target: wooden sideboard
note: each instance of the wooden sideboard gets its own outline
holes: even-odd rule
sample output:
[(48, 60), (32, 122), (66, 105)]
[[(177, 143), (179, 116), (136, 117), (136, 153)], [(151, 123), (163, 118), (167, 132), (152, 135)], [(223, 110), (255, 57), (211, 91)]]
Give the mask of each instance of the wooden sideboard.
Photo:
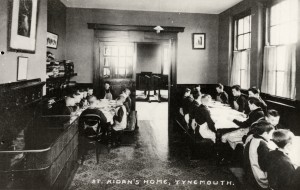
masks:
[(13, 83), (10, 84), (0, 85), (1, 97), (1, 106), (4, 111), (0, 118), (1, 125), (0, 142), (0, 189), (62, 189), (66, 188), (72, 179), (72, 174), (77, 170), (78, 144), (78, 118), (70, 118), (70, 116), (43, 116), (38, 108), (42, 100), (42, 96), (38, 94), (42, 92), (42, 88), (44, 84), (40, 79)]

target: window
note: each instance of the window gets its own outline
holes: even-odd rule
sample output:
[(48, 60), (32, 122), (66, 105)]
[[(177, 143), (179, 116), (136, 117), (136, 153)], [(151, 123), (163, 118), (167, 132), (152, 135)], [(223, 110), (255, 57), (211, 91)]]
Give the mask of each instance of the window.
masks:
[(104, 78), (132, 78), (133, 76), (133, 65), (134, 55), (133, 46), (131, 45), (112, 45), (108, 46), (104, 46), (104, 61), (103, 74)]
[(262, 86), (262, 91), (273, 95), (285, 97), (293, 99), (295, 98), (295, 88), (296, 66), (296, 44), (298, 40), (298, 25), (299, 19), (298, 14), (298, 0), (284, 0), (278, 1), (273, 1), (273, 3), (269, 7), (266, 14), (267, 18), (266, 45), (264, 53), (264, 66)]
[(233, 85), (239, 85), (243, 88), (249, 88), (250, 84), (250, 56), (251, 50), (250, 52), (251, 44), (251, 15), (250, 11), (247, 11), (247, 12), (240, 15), (234, 20), (234, 39), (233, 60), (231, 74), (231, 79), (230, 84)]
[(268, 11), (268, 37), (269, 41), (266, 43), (272, 46), (273, 45), (283, 45), (296, 43), (298, 39), (297, 30), (298, 32), (298, 0), (283, 0), (285, 1), (280, 1), (275, 4), (271, 5)]
[(241, 51), (243, 50), (250, 49), (251, 47), (251, 15), (249, 15), (235, 20), (235, 50)]

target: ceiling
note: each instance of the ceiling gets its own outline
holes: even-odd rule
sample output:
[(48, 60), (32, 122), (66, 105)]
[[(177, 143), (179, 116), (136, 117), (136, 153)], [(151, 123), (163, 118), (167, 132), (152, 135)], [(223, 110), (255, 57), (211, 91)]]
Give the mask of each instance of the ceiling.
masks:
[(80, 8), (89, 8), (104, 9), (125, 10), (148, 11), (169, 12), (192, 13), (201, 13), (214, 14), (218, 14), (238, 3), (243, 0), (61, 0), (67, 7)]

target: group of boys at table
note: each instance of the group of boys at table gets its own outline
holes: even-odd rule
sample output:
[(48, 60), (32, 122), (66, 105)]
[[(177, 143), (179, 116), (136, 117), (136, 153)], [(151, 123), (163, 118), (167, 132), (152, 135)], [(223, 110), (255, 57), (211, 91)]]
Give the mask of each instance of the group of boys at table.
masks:
[(217, 134), (221, 135), (222, 146), (221, 156), (223, 156), (223, 161), (228, 161), (230, 156), (228, 156), (228, 147), (234, 150), (238, 147), (242, 147), (242, 159), (246, 178), (250, 185), (255, 189), (299, 189), (300, 169), (299, 170), (300, 159), (300, 149), (299, 151), (300, 138), (296, 136), (288, 129), (284, 129), (279, 123), (280, 115), (276, 110), (268, 109), (266, 104), (260, 96), (260, 92), (257, 88), (253, 87), (248, 90), (248, 97), (244, 96), (239, 85), (235, 85), (231, 87), (233, 97), (233, 101), (229, 102), (228, 94), (224, 90), (223, 84), (217, 84), (216, 88), (217, 94), (216, 99), (214, 102), (209, 94), (201, 94), (201, 88), (199, 84), (193, 89), (186, 88), (182, 103), (182, 108), (180, 108), (180, 112), (184, 117), (188, 125), (190, 131), (194, 132), (196, 138), (211, 139), (215, 144)]
[(98, 125), (87, 125), (83, 124), (82, 120), (83, 116), (92, 115), (97, 115), (100, 119), (100, 127), (102, 132), (106, 133), (108, 132), (108, 128), (112, 127), (112, 135), (113, 145), (120, 145), (120, 136), (119, 131), (124, 130), (127, 126), (127, 117), (131, 110), (130, 90), (127, 88), (124, 89), (121, 94), (114, 99), (115, 96), (112, 90), (111, 90), (109, 82), (105, 82), (104, 88), (99, 100), (93, 93), (93, 89), (88, 88), (86, 91), (82, 90), (81, 91), (77, 90), (72, 95), (65, 97), (65, 106), (62, 112), (63, 115), (71, 115), (71, 121), (79, 116), (79, 128), (82, 133), (87, 136), (92, 135), (98, 133)]

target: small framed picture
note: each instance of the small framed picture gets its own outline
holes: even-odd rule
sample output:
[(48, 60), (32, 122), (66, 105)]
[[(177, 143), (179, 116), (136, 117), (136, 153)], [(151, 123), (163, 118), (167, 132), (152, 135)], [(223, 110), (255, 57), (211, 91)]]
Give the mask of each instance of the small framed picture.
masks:
[(28, 61), (28, 57), (19, 56), (18, 59), (18, 64), (17, 77), (17, 81), (26, 80), (27, 78), (27, 73)]
[(204, 33), (193, 33), (192, 37), (193, 49), (205, 49), (206, 39), (206, 34)]
[(47, 32), (47, 47), (50, 48), (57, 49), (58, 41), (58, 35), (50, 32)]

